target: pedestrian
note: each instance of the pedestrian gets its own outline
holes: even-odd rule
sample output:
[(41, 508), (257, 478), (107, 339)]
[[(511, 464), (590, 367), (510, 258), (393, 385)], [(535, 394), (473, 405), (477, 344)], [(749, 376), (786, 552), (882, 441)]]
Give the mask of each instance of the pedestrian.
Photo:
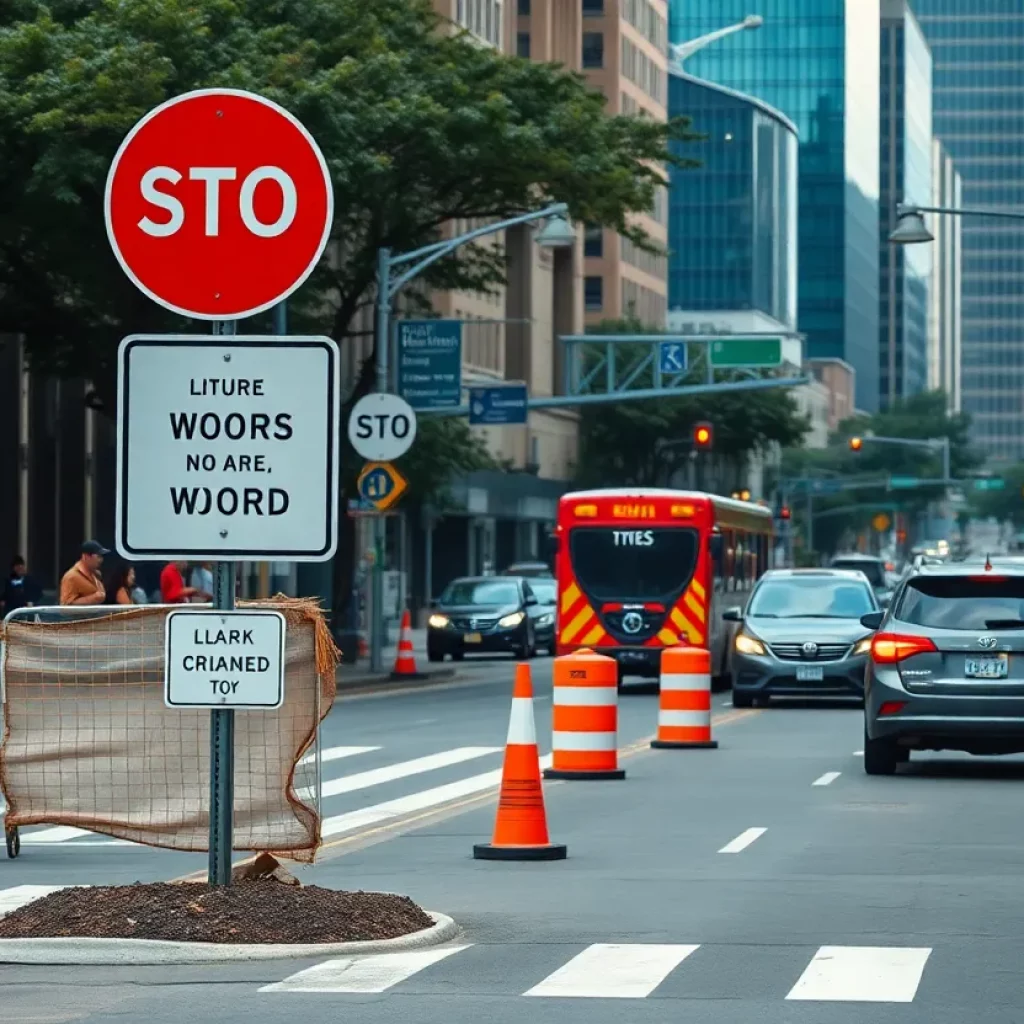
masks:
[(189, 564), (185, 561), (174, 561), (168, 563), (160, 573), (160, 583), (161, 601), (165, 604), (174, 604), (185, 603), (198, 592), (193, 587), (185, 586), (183, 574)]
[(5, 583), (0, 600), (0, 618), (20, 608), (35, 606), (41, 602), (41, 589), (38, 584), (27, 572), (27, 565), (24, 556), (17, 555), (12, 559), (9, 576)]
[(212, 562), (200, 562), (192, 570), (190, 582), (195, 593), (191, 599), (192, 603), (205, 603), (213, 600), (213, 579)]
[(62, 577), (60, 588), (59, 603), (63, 605), (75, 605), (82, 606), (103, 604), (106, 599), (106, 588), (100, 573), (104, 556), (110, 552), (94, 539), (82, 543), (80, 559)]
[(112, 572), (108, 573), (106, 581), (106, 604), (133, 605), (137, 603), (134, 594), (136, 587), (134, 566), (122, 564), (115, 567)]

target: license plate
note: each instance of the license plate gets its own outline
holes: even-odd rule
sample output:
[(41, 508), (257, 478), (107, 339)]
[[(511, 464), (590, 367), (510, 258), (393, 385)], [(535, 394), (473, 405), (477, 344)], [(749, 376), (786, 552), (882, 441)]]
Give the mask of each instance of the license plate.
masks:
[(463, 638), (465, 643), (482, 643), (482, 637), (480, 633), (468, 633)]
[(970, 657), (965, 660), (965, 675), (969, 678), (992, 679), (1006, 678), (1008, 674), (1008, 657), (1004, 654), (999, 655)]
[(823, 668), (820, 666), (798, 666), (796, 669), (796, 679), (799, 681), (819, 681), (823, 680)]

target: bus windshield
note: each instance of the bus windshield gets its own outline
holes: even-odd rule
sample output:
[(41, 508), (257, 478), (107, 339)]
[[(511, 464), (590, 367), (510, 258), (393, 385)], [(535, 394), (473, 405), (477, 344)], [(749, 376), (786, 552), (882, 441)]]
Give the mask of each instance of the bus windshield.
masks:
[(601, 601), (665, 601), (680, 593), (690, 582), (696, 566), (698, 550), (698, 533), (694, 528), (680, 527), (629, 529), (605, 527), (574, 527), (569, 534), (569, 552), (574, 574), (582, 590), (593, 599)]

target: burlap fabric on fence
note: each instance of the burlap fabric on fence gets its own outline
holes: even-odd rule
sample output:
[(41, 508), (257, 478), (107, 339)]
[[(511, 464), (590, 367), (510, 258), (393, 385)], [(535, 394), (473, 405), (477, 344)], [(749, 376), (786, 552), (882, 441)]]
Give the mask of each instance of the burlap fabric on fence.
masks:
[[(10, 825), (52, 824), (77, 827), (152, 846), (195, 852), (208, 850), (209, 806), (209, 710), (168, 709), (163, 702), (165, 608), (142, 607), (56, 622), (9, 621), (4, 632), (4, 741), (0, 754), (0, 780)], [(335, 671), (338, 654), (316, 602), (276, 597), (270, 601), (240, 602), (238, 606), (280, 610), (287, 619), (284, 705), (277, 711), (235, 711), (234, 849), (269, 852), (309, 862), (320, 844), (320, 819), (314, 804), (316, 773), (312, 747), (319, 719), (327, 715), (335, 698)]]

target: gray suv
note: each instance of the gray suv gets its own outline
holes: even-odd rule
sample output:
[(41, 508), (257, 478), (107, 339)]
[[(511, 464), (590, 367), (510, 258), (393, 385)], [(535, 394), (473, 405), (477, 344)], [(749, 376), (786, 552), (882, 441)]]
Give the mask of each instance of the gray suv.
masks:
[(985, 563), (926, 566), (903, 582), (887, 612), (866, 615), (860, 620), (866, 628), (876, 629), (865, 678), (865, 771), (872, 775), (892, 774), (916, 750), (957, 750), (979, 755), (1024, 753), (1024, 566)]

